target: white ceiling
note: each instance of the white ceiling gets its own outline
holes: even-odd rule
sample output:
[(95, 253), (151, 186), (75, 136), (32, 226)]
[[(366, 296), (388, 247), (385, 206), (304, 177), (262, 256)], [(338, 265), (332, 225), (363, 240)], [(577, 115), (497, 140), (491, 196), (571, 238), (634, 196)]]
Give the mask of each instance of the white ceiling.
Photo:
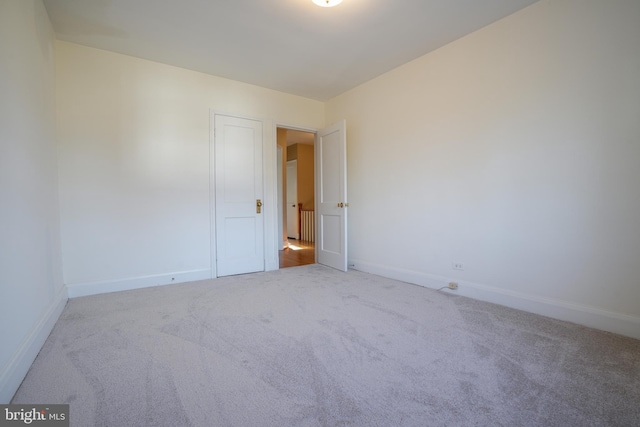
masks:
[(311, 0), (44, 0), (56, 34), (59, 39), (182, 67), (323, 101), (329, 99), (400, 65), (423, 55), (529, 5), (538, 0), (346, 0), (335, 8), (322, 8), (314, 5)]

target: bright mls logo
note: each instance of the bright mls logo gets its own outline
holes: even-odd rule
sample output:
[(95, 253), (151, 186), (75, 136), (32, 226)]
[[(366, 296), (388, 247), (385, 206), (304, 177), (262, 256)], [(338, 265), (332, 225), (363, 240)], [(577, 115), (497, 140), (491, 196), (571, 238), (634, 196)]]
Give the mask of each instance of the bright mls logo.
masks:
[(10, 426), (27, 425), (47, 427), (69, 427), (69, 404), (65, 405), (0, 405), (0, 427)]

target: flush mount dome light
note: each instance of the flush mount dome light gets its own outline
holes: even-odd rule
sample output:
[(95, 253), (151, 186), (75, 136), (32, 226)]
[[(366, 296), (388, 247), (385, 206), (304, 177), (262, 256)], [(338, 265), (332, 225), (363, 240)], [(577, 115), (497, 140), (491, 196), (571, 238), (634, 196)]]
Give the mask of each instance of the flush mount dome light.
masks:
[(342, 0), (311, 0), (317, 5), (323, 7), (331, 7), (336, 6), (342, 2)]

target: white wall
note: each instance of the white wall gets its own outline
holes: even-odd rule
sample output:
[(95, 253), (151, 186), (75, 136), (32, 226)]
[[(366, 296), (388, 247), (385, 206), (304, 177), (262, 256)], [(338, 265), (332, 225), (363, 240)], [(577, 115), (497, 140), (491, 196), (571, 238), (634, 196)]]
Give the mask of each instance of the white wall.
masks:
[(276, 183), (275, 167), (276, 157), (274, 121), (301, 126), (320, 127), (324, 124), (324, 107), (323, 103), (167, 65), (59, 41), (57, 45), (57, 102), (60, 169), (60, 200), (64, 278), (71, 296), (182, 281), (206, 278), (211, 276), (209, 185), (210, 110), (267, 120), (264, 134), (270, 148), (265, 152), (268, 177), (266, 212), (274, 224), (270, 233), (273, 261), (277, 267), (277, 215), (275, 195)]
[(62, 281), (59, 236), (57, 185), (57, 164), (55, 148), (55, 88), (53, 35), (47, 14), (40, 0), (1, 0), (0, 6), (0, 279), (0, 404), (9, 402), (66, 304), (66, 290)]
[[(346, 117), (348, 125), (348, 174), (350, 199), (349, 240), (350, 258), (355, 267), (436, 288), (451, 280), (460, 282), (459, 293), (634, 336), (640, 338), (640, 54), (640, 3), (636, 0), (545, 0), (341, 95), (326, 104), (327, 124)], [(464, 262), (464, 271), (452, 270), (452, 262)]]

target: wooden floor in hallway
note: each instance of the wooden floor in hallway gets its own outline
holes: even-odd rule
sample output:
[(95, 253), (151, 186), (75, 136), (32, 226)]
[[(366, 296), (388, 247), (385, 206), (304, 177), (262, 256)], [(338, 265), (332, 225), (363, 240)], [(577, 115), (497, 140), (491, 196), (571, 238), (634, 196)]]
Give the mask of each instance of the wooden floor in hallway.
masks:
[(289, 243), (289, 247), (283, 250), (279, 251), (279, 264), (280, 268), (283, 268), (299, 266), (315, 263), (315, 246), (314, 242), (302, 241), (303, 240), (288, 239)]

